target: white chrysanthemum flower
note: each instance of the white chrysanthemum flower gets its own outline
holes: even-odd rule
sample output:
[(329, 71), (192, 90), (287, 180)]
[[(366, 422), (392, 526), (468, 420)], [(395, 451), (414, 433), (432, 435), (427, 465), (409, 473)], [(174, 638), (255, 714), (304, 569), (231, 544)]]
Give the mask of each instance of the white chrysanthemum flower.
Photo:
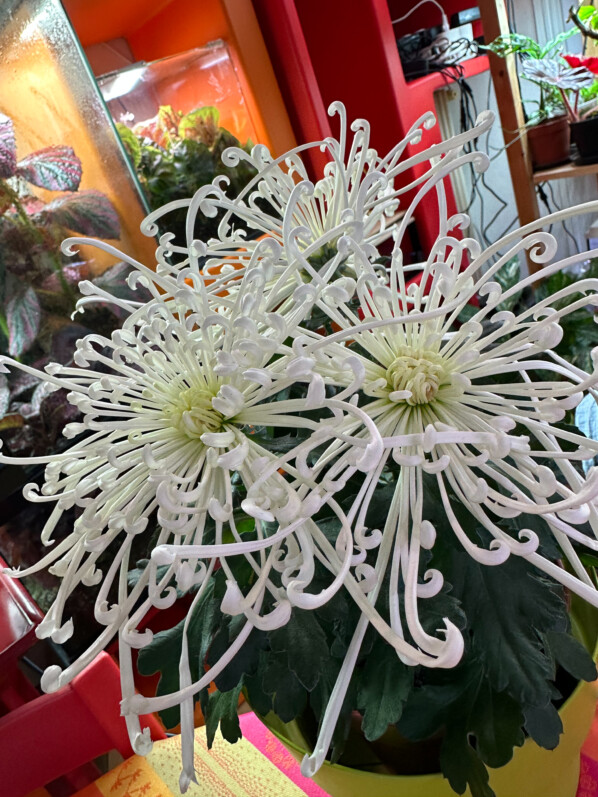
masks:
[[(186, 241), (174, 240), (170, 232), (163, 235), (157, 252), (158, 274), (174, 274), (187, 266), (193, 254), (195, 221), (198, 213), (210, 216), (222, 215), (217, 238), (208, 242), (202, 253), (204, 272), (213, 274), (212, 291), (235, 287), (234, 274), (255, 261), (255, 251), (264, 235), (280, 244), (283, 250), (277, 275), (292, 263), (297, 249), (307, 260), (326, 253), (344, 231), (374, 246), (390, 237), (394, 217), (403, 199), (409, 198), (402, 210), (409, 221), (421, 197), (435, 187), (438, 182), (461, 163), (463, 148), (489, 129), (494, 116), (488, 112), (481, 114), (474, 128), (414, 154), (408, 149), (421, 143), (423, 132), (436, 124), (435, 116), (428, 112), (416, 121), (403, 139), (384, 156), (380, 156), (369, 144), (369, 124), (361, 119), (352, 123), (350, 137), (344, 106), (336, 101), (328, 108), (331, 116), (339, 115), (340, 137), (301, 145), (275, 159), (264, 145), (257, 145), (249, 152), (233, 146), (223, 152), (223, 162), (232, 169), (244, 160), (258, 172), (237, 197), (226, 196), (227, 178), (218, 176), (212, 184), (199, 189), (193, 198), (174, 201), (151, 213), (141, 225), (146, 235), (155, 236), (161, 221), (168, 227), (169, 212), (188, 207)], [(300, 157), (307, 149), (321, 148), (330, 159), (321, 178), (314, 183), (309, 179), (308, 170)], [(417, 177), (413, 176), (413, 167), (426, 166)], [(476, 153), (466, 156), (466, 160), (478, 160)], [(107, 249), (107, 245), (97, 241), (96, 246)], [(306, 282), (312, 276), (304, 274)]]
[[(49, 365), (45, 374), (2, 356), (0, 363), (44, 378), (51, 386), (68, 390), (68, 400), (82, 412), (82, 421), (65, 427), (66, 437), (82, 436), (68, 451), (53, 456), (24, 459), (0, 456), (2, 462), (46, 464), (44, 485), (29, 484), (24, 491), (30, 501), (55, 504), (42, 533), (42, 542), (52, 546), (52, 533), (65, 510), (78, 508), (72, 532), (33, 567), (10, 574), (24, 576), (47, 567), (62, 580), (57, 597), (36, 632), (61, 643), (73, 633), (73, 621), (64, 617), (65, 603), (78, 585), (101, 585), (95, 607), (95, 619), (106, 628), (92, 646), (69, 668), (49, 667), (42, 679), (43, 690), (54, 691), (71, 679), (118, 632), (123, 679), (124, 710), (136, 750), (146, 749), (136, 715), (147, 712), (143, 700), (135, 704), (130, 652), (149, 643), (152, 634), (136, 631), (151, 607), (166, 608), (176, 600), (176, 591), (198, 587), (199, 600), (217, 562), (226, 572), (229, 584), (221, 606), (223, 612), (248, 618), (239, 640), (199, 683), (191, 685), (188, 662), (181, 663), (181, 689), (172, 702), (183, 703), (186, 731), (192, 696), (225, 667), (252, 628), (272, 629), (287, 623), (293, 605), (311, 608), (323, 603), (341, 587), (353, 554), (350, 525), (340, 509), (336, 510), (343, 529), (338, 539), (328, 587), (317, 595), (309, 592), (315, 560), (328, 561), (328, 555), (312, 532), (311, 516), (333, 497), (343, 480), (377, 460), (382, 444), (373, 422), (356, 406), (339, 397), (326, 399), (322, 379), (311, 372), (312, 362), (302, 356), (300, 328), (287, 316), (262, 311), (265, 277), (261, 269), (246, 270), (234, 301), (224, 308), (206, 291), (199, 271), (184, 273), (177, 289), (168, 285), (171, 298), (161, 302), (159, 291), (143, 308), (122, 302), (131, 315), (111, 339), (91, 334), (78, 342), (74, 366)], [(302, 429), (302, 438), (283, 455), (274, 454), (257, 435), (261, 429)], [(127, 574), (135, 565), (131, 548), (138, 535), (152, 535), (157, 524), (158, 534), (152, 548), (148, 537), (147, 554), (152, 558), (134, 587), (127, 586)], [(309, 465), (313, 450), (333, 440), (350, 444), (332, 476), (324, 464)], [(233, 556), (245, 556), (257, 577), (248, 594), (243, 594), (226, 559)], [(369, 439), (345, 434), (358, 418), (372, 430)], [(186, 779), (192, 776), (192, 733), (185, 734)], [(279, 398), (282, 391), (307, 382), (303, 398)], [(236, 526), (242, 518), (253, 519), (254, 537), (242, 536)], [(301, 285), (295, 295), (296, 319), (307, 312)], [(272, 608), (264, 615), (260, 609), (267, 592)], [(104, 551), (111, 557), (105, 573), (100, 570)], [(151, 286), (150, 275), (137, 273), (136, 277)]]
[[(570, 365), (553, 351), (564, 335), (559, 321), (583, 306), (591, 310), (598, 306), (598, 280), (580, 280), (517, 314), (500, 306), (529, 285), (598, 252), (594, 251), (551, 263), (557, 250), (554, 237), (538, 229), (581, 212), (597, 212), (598, 202), (551, 215), (512, 233), (484, 252), (475, 240), (442, 236), (423, 266), (420, 284), (407, 285), (410, 267), (403, 267), (400, 249), (396, 248), (386, 275), (382, 276), (367, 246), (345, 237), (338, 242), (341, 253), (352, 254), (357, 279), (332, 301), (323, 293), (316, 303), (339, 331), (327, 336), (312, 333), (303, 351), (326, 381), (340, 386), (357, 385), (370, 402), (360, 405), (375, 422), (384, 442), (384, 450), (347, 514), (353, 519), (356, 544), (367, 538), (367, 550), (378, 552), (359, 596), (348, 573), (345, 584), (363, 612), (330, 700), (314, 754), (303, 762), (304, 774), (313, 774), (323, 762), (367, 627), (372, 624), (406, 663), (435, 667), (454, 667), (464, 650), (460, 632), (448, 623), (434, 635), (427, 634), (419, 619), (418, 603), (439, 593), (444, 581), (439, 570), (421, 571), (426, 552), (434, 547), (437, 532), (433, 520), (424, 518), (424, 489), (436, 490), (454, 535), (473, 558), (484, 565), (498, 566), (514, 553), (598, 607), (598, 593), (573, 546), (598, 551), (598, 468), (585, 475), (575, 464), (598, 453), (598, 443), (557, 425), (581, 400), (586, 390), (598, 398), (598, 348), (594, 353), (595, 370), (589, 375)], [(365, 521), (380, 476), (389, 464), (401, 466), (383, 530), (366, 530)], [(504, 292), (492, 277), (510, 258), (525, 253), (545, 267)], [(541, 554), (539, 534), (524, 524), (540, 521), (558, 544), (570, 567)], [(483, 303), (465, 324), (454, 323), (465, 306), (478, 295)], [(381, 603), (389, 606), (389, 623), (377, 608), (383, 583), (389, 591)], [(454, 509), (454, 500), (471, 515), (465, 528)], [(486, 547), (470, 530), (482, 528), (491, 540)], [(506, 521), (521, 517), (520, 532), (509, 532)]]

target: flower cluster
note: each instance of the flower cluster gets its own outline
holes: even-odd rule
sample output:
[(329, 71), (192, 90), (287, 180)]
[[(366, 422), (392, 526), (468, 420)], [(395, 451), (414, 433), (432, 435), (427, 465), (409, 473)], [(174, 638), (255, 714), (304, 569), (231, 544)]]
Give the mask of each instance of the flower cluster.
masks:
[[(273, 159), (264, 147), (225, 152), (228, 166), (246, 157), (258, 173), (238, 198), (228, 198), (222, 180), (149, 216), (144, 225), (148, 235), (173, 207), (188, 206), (187, 241), (161, 237), (155, 271), (125, 256), (153, 298), (147, 303), (121, 302), (127, 320), (111, 339), (91, 335), (78, 343), (74, 367), (49, 366), (42, 378), (57, 388), (66, 388), (83, 421), (65, 429), (76, 440), (70, 450), (46, 459), (45, 484), (26, 488), (29, 499), (55, 504), (42, 536), (47, 545), (64, 510), (78, 508), (72, 533), (27, 573), (49, 566), (63, 586), (37, 632), (61, 643), (74, 631), (64, 605), (77, 585), (100, 585), (95, 618), (106, 628), (96, 643), (68, 669), (50, 667), (42, 686), (53, 691), (68, 681), (115, 635), (119, 635), (125, 718), (136, 750), (148, 749), (138, 715), (180, 704), (183, 741), (182, 790), (193, 780), (193, 698), (231, 663), (254, 629), (271, 630), (289, 623), (295, 609), (318, 610), (343, 589), (361, 613), (325, 711), (316, 748), (302, 768), (312, 775), (324, 761), (367, 629), (373, 627), (405, 665), (452, 669), (464, 655), (463, 633), (446, 615), (432, 634), (420, 621), (421, 605), (441, 592), (444, 573), (425, 565), (437, 539), (437, 525), (424, 515), (424, 491), (433, 487), (456, 539), (476, 562), (494, 568), (517, 556), (598, 607), (598, 594), (580, 559), (580, 547), (598, 551), (598, 472), (585, 475), (577, 465), (598, 452), (598, 445), (559, 424), (588, 392), (595, 396), (598, 372), (584, 373), (555, 354), (564, 315), (598, 303), (597, 281), (583, 280), (517, 314), (504, 308), (510, 297), (535, 281), (588, 257), (587, 253), (555, 262), (556, 243), (542, 228), (575, 213), (597, 211), (598, 203), (558, 213), (511, 233), (487, 249), (463, 235), (465, 216), (446, 218), (443, 180), (468, 161), (483, 170), (486, 156), (462, 149), (491, 125), (491, 115), (483, 114), (474, 130), (409, 156), (433, 118), (427, 114), (385, 158), (370, 148), (367, 123), (355, 122), (350, 142), (342, 105), (333, 106), (341, 121), (340, 139), (317, 142), (330, 156), (330, 164), (316, 185), (309, 181), (297, 150)], [(142, 621), (152, 607), (167, 608), (177, 599), (177, 589), (195, 595), (185, 623), (177, 692), (149, 699), (135, 694), (130, 651), (152, 643)], [(216, 570), (227, 574), (220, 611), (244, 619), (237, 637), (213, 666), (194, 681), (189, 661), (188, 625)], [(429, 191), (437, 194), (440, 212), (437, 242), (423, 263), (405, 266), (400, 244), (417, 205)], [(504, 293), (493, 278), (506, 261), (524, 253), (543, 268)], [(223, 214), (217, 240), (193, 240), (196, 213)], [(149, 561), (134, 585), (128, 584), (133, 541), (145, 534)], [(254, 575), (244, 593), (231, 563), (243, 557)], [(120, 301), (84, 283), (88, 301)], [(381, 528), (370, 525), (371, 506), (385, 501)], [(470, 320), (459, 323), (463, 307), (482, 298)], [(383, 259), (378, 246), (392, 235), (392, 257)], [(559, 545), (558, 559), (543, 549), (546, 535)], [(329, 574), (325, 587), (314, 581), (315, 570)], [(106, 550), (112, 557), (105, 573), (99, 568)], [(4, 367), (32, 370), (3, 357)], [(319, 523), (324, 507), (334, 523)], [(416, 179), (410, 169), (428, 163)], [(403, 215), (392, 220), (404, 198)], [(69, 248), (89, 240), (70, 239)]]

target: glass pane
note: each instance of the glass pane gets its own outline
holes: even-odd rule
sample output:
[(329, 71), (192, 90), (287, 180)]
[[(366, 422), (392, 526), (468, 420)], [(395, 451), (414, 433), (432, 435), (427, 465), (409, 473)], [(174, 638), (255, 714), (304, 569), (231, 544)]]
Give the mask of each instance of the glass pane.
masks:
[[(71, 361), (75, 339), (90, 331), (108, 334), (121, 323), (107, 307), (94, 309), (70, 320), (78, 295), (79, 279), (99, 279), (125, 290), (123, 268), (114, 268), (115, 258), (92, 247), (84, 247), (74, 259), (61, 254), (60, 243), (71, 234), (88, 235), (110, 241), (140, 260), (152, 263), (155, 241), (142, 235), (138, 226), (146, 213), (139, 185), (69, 22), (58, 0), (2, 0), (0, 7), (0, 227), (0, 353), (7, 353), (24, 363), (42, 366), (50, 360)], [(34, 384), (24, 384), (14, 369), (7, 378), (0, 374), (0, 433), (6, 450), (13, 454), (46, 453), (60, 444), (62, 429), (69, 413), (65, 397), (43, 397)], [(63, 400), (51, 424), (45, 422), (49, 401)]]
[(148, 63), (141, 63), (98, 78), (98, 83), (110, 112), (115, 120), (140, 130), (156, 121), (160, 106), (171, 106), (175, 113), (185, 114), (210, 105), (218, 110), (219, 125), (229, 131), (244, 145), (249, 140), (256, 142), (255, 131), (248, 112), (240, 85), (228, 48), (224, 42), (216, 41), (206, 46)]
[[(236, 197), (256, 172), (244, 161), (234, 168), (223, 167), (221, 156), (226, 147), (239, 145), (249, 147), (256, 141), (255, 132), (228, 48), (223, 42), (217, 41), (209, 45), (149, 63), (139, 63), (98, 78), (98, 84), (137, 172), (150, 208), (154, 210), (173, 201), (189, 198), (202, 186), (211, 182), (216, 176), (224, 174), (230, 181), (227, 193)], [(186, 214), (184, 209), (170, 210), (167, 217), (160, 220), (160, 231), (173, 233), (177, 242), (184, 242)], [(211, 218), (198, 214), (194, 234), (197, 239), (206, 240), (216, 235), (221, 215)]]

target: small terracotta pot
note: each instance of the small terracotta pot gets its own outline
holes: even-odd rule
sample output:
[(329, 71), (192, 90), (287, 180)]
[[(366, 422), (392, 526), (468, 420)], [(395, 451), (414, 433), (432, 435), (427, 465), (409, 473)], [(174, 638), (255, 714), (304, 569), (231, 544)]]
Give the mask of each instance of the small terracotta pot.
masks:
[(570, 127), (566, 116), (560, 116), (543, 122), (527, 129), (527, 137), (530, 149), (533, 167), (537, 169), (545, 168), (566, 162), (570, 159)]

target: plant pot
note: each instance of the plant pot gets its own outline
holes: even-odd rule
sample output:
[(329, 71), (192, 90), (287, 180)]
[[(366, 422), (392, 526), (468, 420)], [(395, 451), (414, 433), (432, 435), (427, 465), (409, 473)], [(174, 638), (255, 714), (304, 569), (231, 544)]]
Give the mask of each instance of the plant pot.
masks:
[(565, 115), (553, 119), (547, 120), (527, 129), (527, 139), (529, 144), (533, 167), (537, 169), (545, 168), (566, 162), (570, 159), (570, 133), (569, 124)]
[[(594, 717), (598, 695), (598, 682), (580, 682), (559, 711), (563, 724), (563, 732), (558, 747), (552, 751), (540, 748), (529, 738), (521, 748), (515, 748), (512, 760), (500, 769), (489, 769), (491, 787), (498, 797), (513, 797), (515, 786), (517, 794), (527, 797), (545, 797), (549, 795), (572, 796), (576, 793), (579, 775), (579, 754)], [(361, 797), (368, 795), (379, 797), (455, 797), (455, 793), (441, 773), (421, 775), (391, 775), (368, 772), (326, 762), (313, 779), (333, 797)], [(264, 719), (265, 723), (297, 760), (301, 761), (306, 752), (302, 744), (302, 736), (295, 722), (284, 724), (275, 715), (271, 714)]]
[(587, 119), (570, 123), (571, 133), (571, 140), (576, 145), (579, 155), (579, 161), (583, 163), (589, 163), (598, 162), (598, 116), (594, 116)]

